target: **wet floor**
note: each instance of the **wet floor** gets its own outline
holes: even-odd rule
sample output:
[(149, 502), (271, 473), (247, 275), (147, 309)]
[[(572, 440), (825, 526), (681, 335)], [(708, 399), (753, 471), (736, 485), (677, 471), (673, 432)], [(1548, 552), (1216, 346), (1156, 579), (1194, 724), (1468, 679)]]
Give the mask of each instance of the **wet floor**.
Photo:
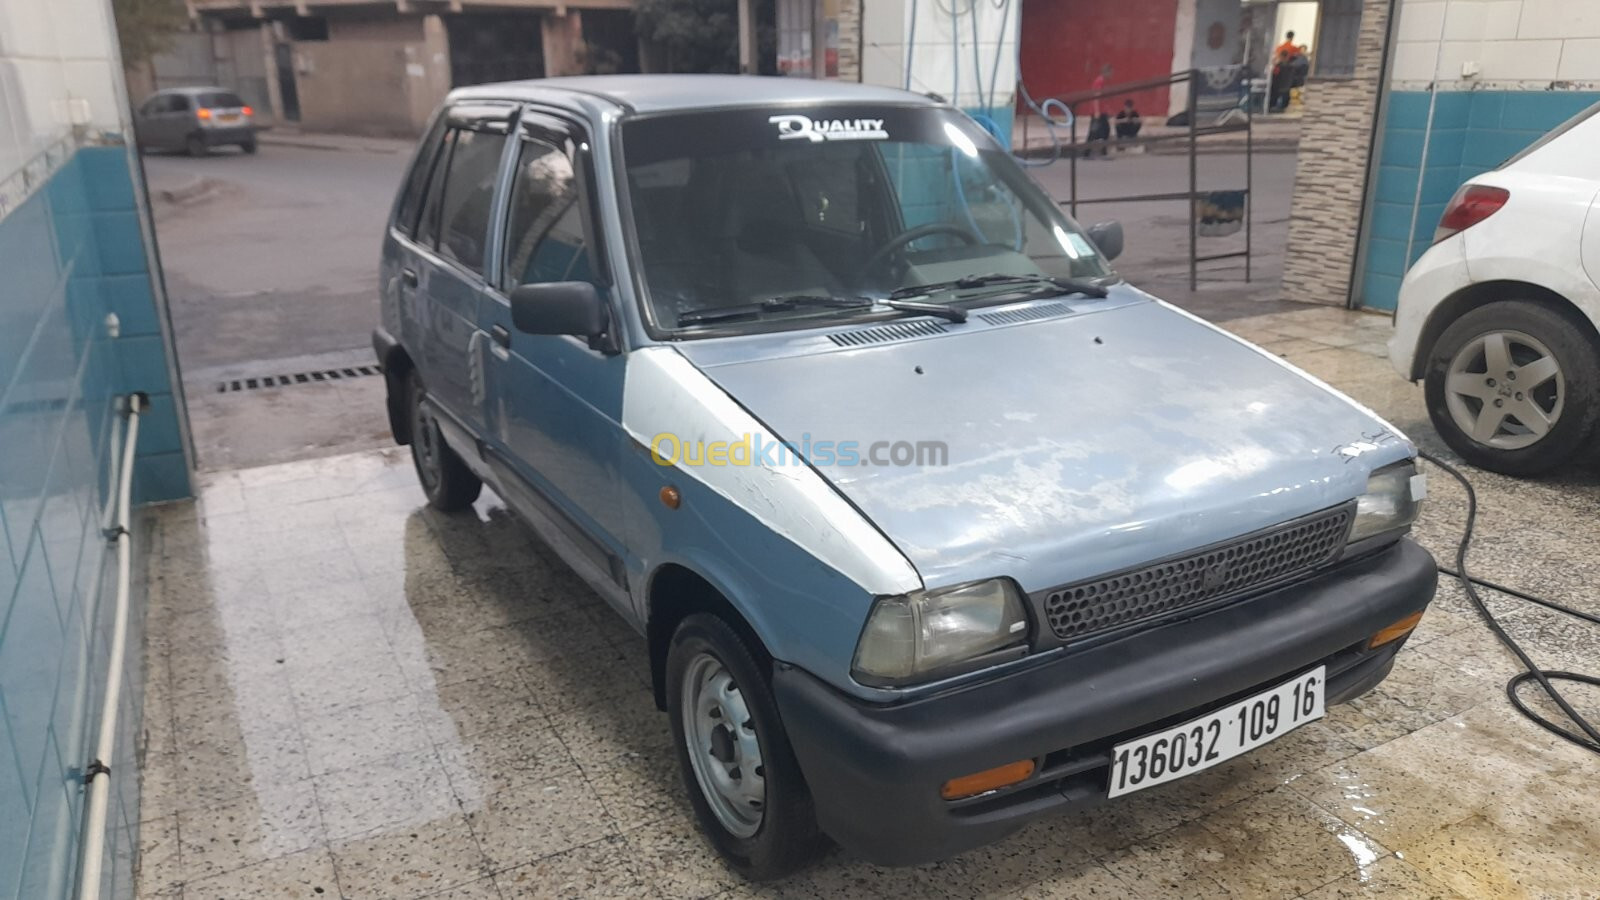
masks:
[[(395, 449), (205, 475), (198, 503), (156, 510), (147, 524), (150, 567), (140, 896), (216, 900), (298, 897), (782, 896), (1277, 897), (1600, 897), (1600, 761), (1517, 717), (1501, 691), (1515, 667), (1448, 581), (1388, 680), (1373, 693), (1231, 763), (1082, 814), (1036, 823), (1003, 842), (933, 866), (885, 871), (839, 854), (781, 886), (749, 887), (725, 870), (696, 832), (671, 754), (667, 723), (651, 701), (645, 645), (487, 492), (471, 514), (446, 516), (424, 509), (405, 450)], [(1600, 613), (1600, 471), (1580, 469), (1534, 482), (1473, 473), (1481, 498), (1476, 571)], [(1380, 356), (1389, 320), (1327, 308), (1228, 316), (1226, 324), (1372, 406), (1432, 451), (1443, 452), (1424, 418), (1419, 390), (1397, 379)], [(1546, 667), (1600, 672), (1600, 633), (1535, 609), (1499, 602), (1509, 627)], [(1462, 492), (1436, 472), (1418, 537), (1437, 554), (1450, 550), (1463, 520)], [(1600, 691), (1574, 692), (1579, 704), (1600, 720)]]

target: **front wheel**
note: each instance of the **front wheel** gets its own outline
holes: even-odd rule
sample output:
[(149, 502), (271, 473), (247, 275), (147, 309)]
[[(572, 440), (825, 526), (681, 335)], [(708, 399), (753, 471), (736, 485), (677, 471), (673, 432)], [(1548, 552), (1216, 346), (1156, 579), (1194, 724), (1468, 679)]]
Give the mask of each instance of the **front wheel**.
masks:
[(716, 615), (700, 613), (687, 617), (674, 632), (666, 664), (668, 709), (684, 782), (702, 830), (730, 866), (753, 881), (782, 878), (819, 858), (825, 846), (817, 827), (811, 798), (789, 744), (765, 675), (741, 637)]
[(1460, 317), (1443, 332), (1429, 354), (1424, 386), (1430, 419), (1446, 443), (1472, 465), (1509, 475), (1533, 475), (1563, 465), (1591, 444), (1600, 427), (1600, 353), (1588, 329), (1560, 311), (1529, 301), (1502, 301), (1479, 307)]
[(413, 370), (408, 377), (408, 404), (411, 420), (411, 451), (418, 478), (430, 505), (444, 512), (451, 512), (467, 508), (476, 500), (482, 490), (482, 482), (466, 465), (444, 439), (438, 424), (424, 404), (427, 394), (420, 376)]

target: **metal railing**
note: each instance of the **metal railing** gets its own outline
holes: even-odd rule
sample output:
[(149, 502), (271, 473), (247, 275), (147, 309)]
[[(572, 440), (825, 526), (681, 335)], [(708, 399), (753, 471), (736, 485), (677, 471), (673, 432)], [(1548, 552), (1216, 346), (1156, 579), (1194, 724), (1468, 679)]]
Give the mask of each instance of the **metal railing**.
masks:
[[(116, 543), (117, 565), (116, 592), (113, 611), (113, 628), (108, 656), (105, 690), (99, 724), (95, 756), (85, 769), (87, 805), (79, 870), (78, 900), (97, 900), (101, 890), (106, 824), (112, 771), (110, 765), (114, 751), (126, 646), (131, 569), (131, 535), (128, 529), (132, 474), (141, 413), (149, 407), (146, 395), (137, 393), (125, 397), (123, 412), (127, 419), (127, 432), (120, 452), (121, 465), (115, 486), (114, 518), (105, 530), (106, 536)], [(116, 431), (114, 426), (112, 446), (116, 445)]]
[[(1056, 98), (1073, 113), (1068, 124), (1070, 139), (1058, 147), (1070, 166), (1068, 199), (1060, 201), (1075, 218), (1080, 205), (1125, 202), (1188, 202), (1188, 270), (1190, 291), (1197, 288), (1199, 264), (1242, 257), (1246, 282), (1251, 281), (1253, 197), (1254, 114), (1250, 100), (1251, 81), (1244, 79), (1239, 99), (1217, 106), (1215, 92), (1203, 107), (1199, 86), (1210, 79), (1204, 70), (1193, 69), (1160, 78), (1115, 85), (1096, 91), (1081, 92)], [(1198, 159), (1200, 138), (1226, 134), (1242, 134), (1245, 138), (1245, 187), (1227, 192), (1241, 194), (1245, 249), (1204, 255), (1199, 254), (1200, 200), (1215, 192), (1199, 190)], [(1184, 145), (1187, 156), (1187, 190), (1085, 198), (1078, 197), (1078, 161), (1089, 153), (1104, 153), (1115, 148), (1150, 147), (1175, 144)], [(1188, 85), (1184, 131), (1130, 138), (1079, 139), (1079, 108), (1086, 103), (1178, 85)], [(1212, 124), (1199, 124), (1203, 113), (1215, 116)], [(1028, 127), (1025, 119), (1023, 143), (1027, 147)]]

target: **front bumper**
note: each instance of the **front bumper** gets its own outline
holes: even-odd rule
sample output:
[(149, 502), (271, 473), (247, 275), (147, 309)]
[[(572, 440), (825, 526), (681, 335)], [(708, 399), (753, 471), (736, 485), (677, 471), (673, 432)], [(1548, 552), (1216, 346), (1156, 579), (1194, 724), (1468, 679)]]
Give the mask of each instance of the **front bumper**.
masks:
[[(824, 830), (843, 847), (877, 864), (906, 865), (941, 859), (998, 839), (1044, 813), (1090, 806), (1106, 798), (1112, 744), (1180, 722), (1286, 679), (1321, 662), (1328, 667), (1327, 705), (1349, 701), (1384, 679), (1403, 640), (1368, 651), (1366, 643), (1375, 632), (1427, 606), (1438, 581), (1433, 557), (1407, 538), (1390, 548), (1341, 565), (1321, 576), (1197, 616), (1169, 623), (978, 684), (893, 706), (867, 704), (847, 696), (800, 669), (780, 666), (774, 674), (774, 694)], [(938, 793), (946, 780), (1031, 757), (1040, 764), (1035, 776), (1011, 789), (950, 803)]]

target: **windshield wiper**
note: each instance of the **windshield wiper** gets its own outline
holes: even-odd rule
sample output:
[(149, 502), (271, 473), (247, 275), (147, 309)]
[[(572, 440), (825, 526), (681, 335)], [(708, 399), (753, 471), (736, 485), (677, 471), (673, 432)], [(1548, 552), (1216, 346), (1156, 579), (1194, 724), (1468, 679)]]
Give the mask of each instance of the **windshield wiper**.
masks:
[(878, 303), (900, 311), (933, 315), (955, 322), (966, 322), (968, 314), (964, 308), (932, 301), (914, 301), (892, 298), (879, 301), (868, 297), (796, 294), (775, 296), (755, 303), (690, 311), (680, 315), (676, 321), (679, 326), (708, 323), (755, 316), (770, 312), (782, 312), (804, 307), (815, 307), (849, 309), (868, 309)]
[(939, 291), (958, 291), (1000, 285), (1017, 285), (1032, 284), (1054, 288), (1065, 294), (1080, 294), (1093, 298), (1103, 298), (1107, 296), (1106, 288), (1091, 282), (1068, 278), (1044, 275), (1025, 275), (994, 273), (968, 275), (951, 281), (905, 287), (894, 290), (888, 297), (892, 300), (908, 297), (926, 296)]
[(874, 304), (869, 298), (822, 295), (795, 294), (770, 297), (755, 303), (688, 311), (679, 315), (677, 321), (678, 326), (721, 321), (752, 316), (758, 316), (768, 312), (784, 312), (803, 307), (868, 308)]

